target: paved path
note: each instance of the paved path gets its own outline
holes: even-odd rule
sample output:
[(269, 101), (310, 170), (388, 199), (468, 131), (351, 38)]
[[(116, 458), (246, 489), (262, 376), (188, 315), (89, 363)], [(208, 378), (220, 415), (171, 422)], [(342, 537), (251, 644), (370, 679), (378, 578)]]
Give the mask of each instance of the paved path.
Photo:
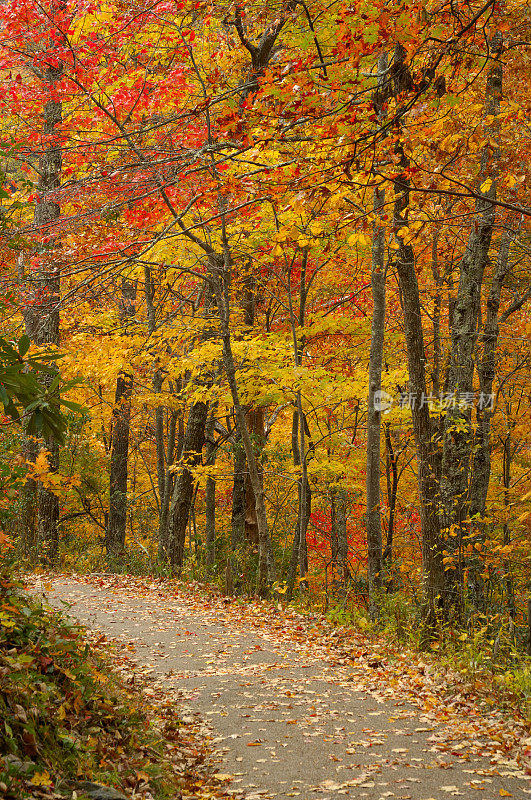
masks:
[(395, 671), (386, 676), (386, 665), (361, 647), (346, 654), (332, 644), (334, 632), (324, 644), (322, 635), (314, 637), (308, 623), (261, 607), (224, 606), (222, 600), (201, 602), (201, 594), (182, 589), (169, 597), (162, 584), (115, 585), (60, 578), (40, 585), (54, 605), (67, 601), (70, 614), (86, 625), (124, 643), (142, 671), (150, 674), (185, 708), (184, 717), (198, 715), (210, 723), (220, 759), (219, 771), (233, 775), (232, 789), (249, 799), (298, 797), (302, 800), (350, 797), (371, 800), (446, 800), (452, 796), (493, 800), (501, 797), (531, 798), (531, 788), (520, 765), (507, 753), (492, 747), (499, 729), (463, 703), (468, 719), (460, 713), (458, 699), (453, 713), (441, 724), (442, 710), (420, 674), (415, 679), (413, 667), (408, 670), (408, 692), (417, 679), (420, 708), (409, 702)]

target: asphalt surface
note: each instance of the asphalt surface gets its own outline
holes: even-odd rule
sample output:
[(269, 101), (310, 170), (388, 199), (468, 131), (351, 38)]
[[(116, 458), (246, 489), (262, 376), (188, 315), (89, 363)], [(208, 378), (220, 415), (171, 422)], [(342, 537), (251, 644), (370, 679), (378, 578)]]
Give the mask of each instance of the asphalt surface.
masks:
[(290, 641), (281, 631), (219, 610), (185, 595), (167, 598), (155, 588), (151, 593), (60, 578), (35, 587), (55, 606), (64, 607), (74, 619), (122, 643), (142, 674), (148, 674), (169, 693), (174, 695), (185, 721), (200, 718), (209, 724), (219, 759), (219, 772), (233, 776), (230, 788), (248, 800), (294, 797), (321, 800), (344, 797), (372, 800), (443, 800), (454, 797), (494, 800), (501, 797), (531, 798), (530, 782), (512, 755), (482, 748), (481, 739), (449, 739), (445, 725), (437, 723), (437, 707), (423, 712), (400, 693), (385, 691), (385, 675), (369, 685), (356, 677), (372, 669), (366, 662), (355, 668), (315, 641)]

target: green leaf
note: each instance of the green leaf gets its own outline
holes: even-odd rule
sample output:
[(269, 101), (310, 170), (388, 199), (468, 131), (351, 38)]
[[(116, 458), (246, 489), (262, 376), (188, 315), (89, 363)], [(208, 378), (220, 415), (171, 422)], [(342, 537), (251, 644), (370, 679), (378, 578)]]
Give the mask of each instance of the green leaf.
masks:
[(18, 345), (18, 349), (19, 355), (23, 357), (28, 351), (31, 343), (29, 337), (24, 334), (20, 339)]

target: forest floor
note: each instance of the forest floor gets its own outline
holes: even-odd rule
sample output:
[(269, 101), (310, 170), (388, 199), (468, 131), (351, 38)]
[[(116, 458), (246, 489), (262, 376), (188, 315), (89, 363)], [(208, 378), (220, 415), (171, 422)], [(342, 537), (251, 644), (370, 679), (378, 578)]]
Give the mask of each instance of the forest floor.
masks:
[(205, 747), (214, 748), (214, 757), (219, 760), (217, 779), (230, 792), (247, 800), (294, 797), (325, 800), (344, 796), (374, 800), (444, 800), (453, 796), (489, 800), (500, 797), (531, 798), (529, 753), (531, 742), (516, 715), (513, 719), (470, 692), (460, 675), (409, 652), (392, 652), (387, 645), (354, 630), (337, 629), (319, 617), (303, 615), (265, 603), (234, 600), (210, 593), (203, 587), (163, 580), (104, 575), (80, 576), (45, 575), (30, 579), (36, 594), (44, 594), (55, 607), (66, 603), (68, 613), (110, 644), (111, 660), (126, 680), (143, 682), (149, 675), (148, 695), (162, 693), (174, 699), (183, 722), (200, 731)]

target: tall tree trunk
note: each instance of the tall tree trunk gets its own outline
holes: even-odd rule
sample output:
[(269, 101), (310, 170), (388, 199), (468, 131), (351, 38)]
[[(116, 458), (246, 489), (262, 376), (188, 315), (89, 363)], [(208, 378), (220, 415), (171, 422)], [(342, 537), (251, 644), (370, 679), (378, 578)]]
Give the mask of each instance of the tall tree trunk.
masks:
[(175, 474), (172, 469), (173, 465), (178, 462), (182, 455), (184, 447), (185, 430), (182, 414), (173, 410), (168, 411), (167, 449), (164, 445), (164, 408), (156, 409), (160, 423), (157, 427), (156, 432), (158, 447), (164, 455), (163, 467), (161, 478), (162, 493), (160, 497), (159, 527), (158, 536), (158, 559), (163, 563), (166, 559), (166, 554), (168, 550), (170, 531), (170, 508), (175, 482)]
[[(243, 312), (244, 324), (250, 329), (255, 325), (256, 296), (256, 282), (252, 272), (252, 263), (248, 263), (242, 276), (243, 284), (241, 295), (241, 307)], [(256, 514), (256, 502), (248, 468), (245, 474), (245, 524), (244, 528), (246, 541), (251, 547), (259, 544), (258, 524)], [(246, 421), (252, 440), (258, 464), (262, 475), (260, 460), (261, 454), (265, 442), (264, 415), (264, 408), (246, 408)]]
[[(422, 545), (423, 576), (425, 607), (425, 619), (428, 631), (435, 625), (440, 607), (444, 605), (444, 594), (445, 584), (437, 498), (439, 490), (439, 458), (434, 438), (434, 429), (430, 418), (428, 404), (420, 402), (426, 395), (425, 353), (420, 298), (413, 249), (410, 244), (406, 244), (402, 236), (397, 235), (396, 265), (403, 306), (404, 329), (407, 349), (412, 420), (417, 453)], [(406, 175), (408, 161), (400, 141), (395, 145), (403, 172), (395, 181), (394, 227), (397, 232), (408, 225), (409, 181)], [(403, 85), (409, 85), (408, 71), (404, 64), (405, 50), (401, 45), (396, 45), (394, 57), (394, 70), (395, 92), (399, 95)]]
[(216, 516), (215, 512), (216, 506), (216, 479), (209, 475), (206, 480), (205, 495), (205, 535), (206, 557), (207, 570), (211, 573), (215, 565), (216, 557)]
[[(125, 543), (128, 505), (127, 498), (129, 442), (133, 376), (121, 371), (117, 379), (115, 398), (112, 415), (109, 503), (109, 510), (105, 537), (107, 558), (110, 564), (117, 566), (117, 561), (125, 549)], [(127, 334), (127, 323), (135, 312), (136, 284), (123, 279), (122, 284), (119, 314), (123, 334)]]
[[(303, 407), (301, 390), (297, 390), (295, 404), (297, 410), (293, 417), (292, 438), (292, 446), (294, 466), (300, 467), (300, 476), (298, 480), (298, 509), (297, 528), (293, 543), (292, 553), (288, 575), (288, 596), (290, 600), (293, 593), (295, 578), (295, 569), (298, 560), (300, 578), (300, 589), (307, 589), (306, 575), (308, 571), (307, 538), (307, 530), (311, 514), (311, 492), (308, 479), (307, 463), (308, 453), (313, 447), (310, 440), (310, 447), (306, 449), (306, 434), (310, 432)], [(292, 295), (291, 269), (288, 276), (288, 296), (290, 316), (290, 323), (293, 346), (293, 361), (296, 368), (302, 365), (305, 342), (304, 335), (299, 341), (297, 327), (304, 327), (308, 288), (306, 282), (308, 259), (308, 249), (306, 246), (302, 252), (299, 291), (299, 306), (297, 315), (295, 312)]]
[[(459, 283), (452, 321), (451, 338), (451, 353), (448, 383), (449, 392), (454, 398), (453, 404), (448, 408), (444, 422), (441, 480), (441, 506), (444, 527), (447, 532), (447, 549), (454, 558), (447, 571), (448, 594), (459, 615), (463, 608), (463, 564), (460, 556), (463, 538), (467, 534), (469, 510), (468, 497), (470, 470), (473, 444), (472, 411), (474, 392), (474, 359), (476, 351), (483, 279), (488, 260), (495, 219), (495, 205), (488, 200), (495, 200), (499, 150), (491, 151), (490, 140), (481, 153), (478, 195), (483, 195), (476, 203), (476, 210), (465, 252), (459, 266)], [(501, 37), (496, 34), (486, 87), (486, 113), (495, 116), (499, 111), (502, 88)], [(499, 139), (499, 123), (495, 119), (491, 132), (493, 138)]]
[[(369, 608), (370, 615), (374, 619), (377, 614), (377, 603), (375, 597), (382, 587), (382, 537), (380, 488), (381, 406), (381, 383), (384, 341), (386, 268), (385, 263), (385, 228), (376, 221), (373, 227), (371, 283), (373, 305), (369, 365), (369, 378), (366, 459), (366, 529), (368, 554)], [(382, 88), (387, 67), (387, 54), (382, 54), (378, 60), (378, 90), (375, 96), (375, 104), (379, 120), (383, 119), (383, 99)], [(375, 189), (373, 203), (375, 215), (381, 215), (385, 200), (385, 190)]]
[(441, 390), (441, 315), (442, 289), (443, 283), (439, 266), (438, 251), (438, 247), (440, 231), (437, 229), (433, 236), (432, 245), (432, 256), (431, 263), (432, 273), (435, 283), (435, 291), (433, 315), (432, 319), (433, 339), (433, 368), (431, 374), (433, 393), (435, 397), (439, 397)]
[(509, 250), (514, 233), (509, 226), (503, 236), (498, 255), (497, 267), (491, 285), (487, 305), (487, 311), (481, 339), (483, 346), (482, 358), (478, 366), (480, 396), (476, 410), (477, 425), (473, 450), (473, 457), (469, 491), (469, 507), (471, 516), (484, 516), (491, 469), (491, 457), (490, 426), (494, 411), (492, 395), (496, 373), (496, 353), (499, 334), (499, 310), (502, 290), (509, 266)]
[[(55, 195), (60, 186), (62, 163), (62, 153), (59, 141), (52, 140), (56, 127), (62, 123), (62, 104), (54, 98), (56, 84), (61, 78), (64, 69), (60, 63), (56, 67), (48, 66), (44, 74), (44, 81), (50, 90), (50, 98), (45, 102), (43, 112), (43, 135), (50, 143), (46, 145), (39, 159), (38, 200), (35, 206), (34, 225), (39, 235), (49, 241), (46, 247), (38, 247), (38, 272), (26, 277), (27, 295), (23, 313), (27, 335), (37, 345), (59, 345), (60, 270), (57, 234), (55, 224), (60, 216), (60, 206)], [(58, 532), (59, 504), (58, 497), (40, 483), (28, 480), (24, 493), (25, 523), (29, 537), (33, 540), (31, 544), (48, 563), (56, 564), (58, 556)], [(45, 442), (45, 449), (49, 451), (48, 462), (52, 471), (57, 471), (59, 464), (59, 446), (51, 439)], [(30, 458), (36, 457), (39, 447), (28, 443), (26, 450)], [(43, 377), (43, 383), (50, 385), (53, 380), (53, 375)], [(31, 521), (36, 506), (38, 522)]]
[[(161, 563), (165, 560), (169, 542), (170, 506), (175, 480), (174, 473), (171, 469), (175, 460), (181, 457), (184, 441), (184, 426), (181, 412), (158, 405), (154, 414), (158, 496), (156, 497), (159, 516), (158, 543), (158, 558)], [(151, 269), (147, 264), (144, 268), (144, 291), (149, 335), (153, 335), (156, 329), (155, 288)], [(154, 358), (152, 383), (153, 391), (157, 394), (161, 393), (165, 377), (160, 367), (160, 360), (158, 356)], [(178, 380), (176, 387), (170, 381), (168, 389), (177, 394), (182, 388), (182, 380)]]
[[(499, 310), (502, 290), (509, 268), (509, 256), (511, 243), (517, 234), (511, 226), (511, 220), (508, 220), (499, 249), (496, 270), (491, 283), (487, 304), (487, 311), (481, 339), (483, 346), (481, 360), (478, 366), (479, 388), (479, 399), (476, 409), (476, 429), (474, 441), (471, 473), (468, 492), (469, 514), (477, 534), (470, 542), (481, 544), (485, 541), (485, 522), (486, 506), (491, 470), (491, 423), (494, 412), (494, 382), (496, 375), (496, 356), (500, 327), (516, 311), (523, 306), (531, 293), (531, 289), (513, 301), (500, 317)], [(484, 609), (485, 603), (482, 578), (483, 566), (480, 556), (473, 556), (468, 563), (468, 586), (472, 601), (477, 608)], [(506, 453), (504, 447), (504, 482), (508, 473), (505, 467)], [(513, 596), (509, 592), (509, 600)]]
[[(194, 495), (194, 483), (193, 470), (201, 463), (203, 447), (205, 443), (205, 427), (207, 422), (209, 405), (207, 401), (199, 401), (193, 403), (190, 409), (185, 431), (179, 469), (175, 476), (169, 512), (169, 522), (166, 542), (161, 542), (159, 550), (175, 574), (180, 574), (183, 566), (185, 537)], [(212, 335), (212, 311), (214, 300), (211, 288), (208, 284), (203, 312), (204, 324), (201, 341), (206, 342)], [(213, 379), (211, 375), (204, 381), (205, 389), (210, 387)]]
[(232, 588), (231, 595), (237, 585), (236, 576), (240, 571), (245, 543), (245, 526), (246, 498), (245, 489), (246, 465), (245, 452), (240, 438), (236, 437), (233, 447), (233, 485), (231, 519), (230, 550), (226, 564), (226, 576)]
[(107, 558), (116, 567), (115, 560), (124, 553), (127, 518), (127, 505), (128, 463), (132, 384), (133, 380), (131, 375), (121, 373), (117, 379), (114, 405), (112, 415), (109, 503), (109, 510), (105, 537)]
[(229, 284), (230, 276), (230, 267), (227, 259), (211, 253), (209, 260), (209, 267), (218, 310), (223, 350), (223, 364), (232, 398), (237, 426), (244, 449), (251, 482), (255, 498), (259, 540), (259, 560), (257, 582), (257, 591), (260, 596), (266, 596), (269, 592), (269, 586), (276, 578), (276, 571), (271, 549), (268, 526), (263, 483), (245, 416), (245, 411), (241, 403), (236, 378), (236, 369), (232, 347), (230, 328)]

